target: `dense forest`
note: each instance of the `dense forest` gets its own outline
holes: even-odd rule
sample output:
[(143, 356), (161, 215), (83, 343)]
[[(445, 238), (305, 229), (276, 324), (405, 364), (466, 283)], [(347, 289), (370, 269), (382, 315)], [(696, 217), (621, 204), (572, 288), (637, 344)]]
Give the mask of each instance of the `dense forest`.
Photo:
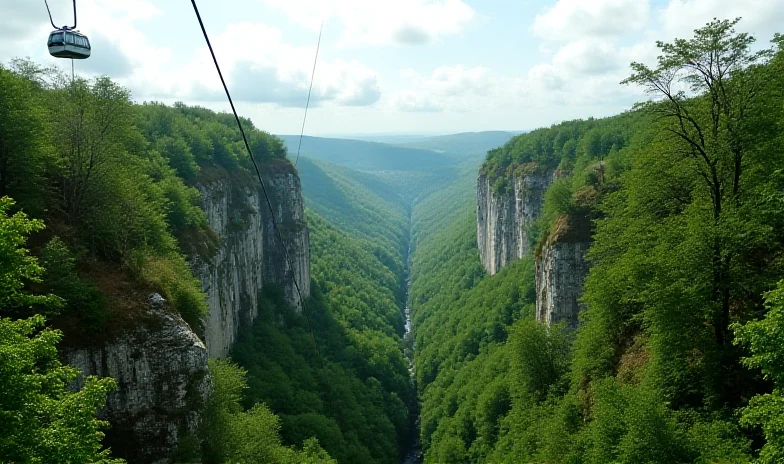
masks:
[(329, 454), (342, 463), (399, 463), (409, 428), (409, 409), (415, 402), (415, 393), (411, 386), (402, 347), (405, 288), (404, 275), (407, 241), (407, 216), (401, 202), (380, 197), (378, 191), (385, 192), (385, 185), (363, 174), (303, 158), (298, 163), (304, 187), (311, 241), (312, 294), (304, 315), (295, 315), (271, 289), (262, 301), (261, 314), (253, 328), (242, 334), (230, 356), (249, 371), (249, 387), (246, 397), (247, 405), (262, 401), (280, 415), (282, 422), (281, 434), (288, 443), (299, 443), (314, 435)]
[[(427, 220), (414, 221), (418, 241), (413, 259), (412, 307), (415, 314), (417, 377), (422, 403), (422, 434), (427, 462), (662, 462), (781, 462), (784, 456), (781, 438), (781, 293), (782, 199), (782, 74), (784, 58), (777, 35), (773, 48), (757, 47), (752, 37), (735, 31), (736, 21), (716, 21), (695, 32), (694, 38), (659, 44), (660, 58), (654, 69), (633, 62), (628, 84), (643, 86), (652, 100), (613, 118), (572, 121), (524, 134), (490, 152), (480, 171), (492, 178), (494, 195), (508, 194), (512, 177), (536, 171), (552, 171), (556, 179), (546, 191), (542, 213), (528, 234), (536, 252), (488, 278), (479, 263), (471, 201), (439, 208), (456, 195), (432, 196), (414, 210)], [(590, 218), (592, 243), (587, 257), (590, 267), (583, 291), (583, 309), (576, 332), (559, 323), (548, 326), (534, 321), (533, 263), (542, 247), (565, 236), (574, 218)]]
[[(259, 289), (257, 308), (244, 308), (235, 342), (223, 359), (207, 359), (204, 339), (209, 313), (208, 296), (194, 268), (213, 259), (224, 240), (212, 229), (202, 201), (205, 184), (220, 180), (230, 186), (230, 228), (239, 234), (253, 210), (244, 198), (259, 187), (234, 116), (184, 104), (134, 103), (128, 90), (107, 77), (86, 79), (17, 59), (0, 69), (0, 462), (120, 463), (135, 457), (106, 446), (112, 424), (100, 415), (119, 384), (110, 375), (77, 380), (80, 371), (64, 362), (63, 350), (103, 344), (134, 325), (156, 330), (146, 315), (156, 292), (205, 352), (207, 390), (186, 394), (198, 416), (198, 433), (182, 435), (168, 459), (173, 462), (316, 464), (412, 463), (422, 449), (425, 463), (784, 463), (784, 104), (784, 38), (776, 34), (770, 47), (737, 30), (740, 21), (713, 20), (687, 39), (657, 43), (660, 57), (654, 67), (634, 62), (624, 84), (644, 89), (651, 98), (614, 117), (567, 121), (516, 136), (500, 131), (425, 138), (400, 145), (306, 137), (301, 157), (290, 159), (298, 137), (270, 135), (241, 119), (262, 174), (279, 173), (301, 181), (309, 246), (310, 295), (298, 308), (277, 284)], [(478, 245), (477, 172), (496, 200), (515, 196), (520, 179), (538, 172), (548, 179), (539, 215), (525, 228), (529, 252), (491, 276), (484, 268)], [(576, 323), (548, 322), (539, 315), (538, 269), (549, 246), (578, 239), (590, 244)]]
[[(217, 241), (200, 206), (199, 184), (228, 177), (237, 189), (254, 184), (250, 164), (231, 116), (184, 105), (132, 104), (127, 91), (105, 77), (92, 81), (67, 79), (57, 71), (19, 60), (2, 69), (2, 183), (4, 281), (2, 352), (19, 359), (14, 372), (2, 376), (2, 384), (19, 392), (16, 401), (2, 406), (5, 415), (19, 410), (19, 431), (4, 428), (1, 460), (83, 461), (109, 459), (109, 450), (101, 451), (99, 430), (109, 425), (93, 417), (113, 385), (111, 378), (90, 380), (80, 392), (71, 393), (65, 388), (78, 372), (60, 364), (55, 347), (58, 341), (79, 345), (110, 338), (117, 328), (132, 323), (143, 307), (129, 304), (132, 292), (156, 289), (198, 331), (206, 310), (204, 295), (187, 264), (194, 256), (208, 261)], [(182, 445), (175, 459), (187, 461), (200, 456), (206, 462), (332, 462), (395, 463), (409, 435), (409, 407), (416, 402), (402, 345), (409, 218), (403, 202), (384, 181), (372, 176), (303, 158), (299, 160), (304, 181), (311, 241), (311, 296), (301, 314), (289, 306), (276, 287), (264, 288), (254, 325), (243, 328), (228, 360), (209, 361), (214, 387), (206, 407), (202, 438)], [(250, 121), (243, 120), (254, 154), (265, 170), (291, 170), (282, 141), (255, 129)], [(39, 404), (55, 404), (50, 417), (31, 418)], [(49, 433), (59, 445), (54, 451), (37, 446)], [(48, 366), (44, 385), (33, 367), (42, 363)], [(89, 440), (73, 432), (86, 427), (94, 431)], [(20, 403), (29, 394), (39, 395), (36, 404)], [(78, 406), (78, 420), (66, 421)], [(41, 346), (39, 355), (29, 350), (31, 346)]]
[[(225, 175), (238, 185), (249, 185), (249, 163), (232, 116), (183, 105), (132, 104), (128, 91), (105, 77), (93, 80), (69, 79), (55, 69), (42, 68), (28, 61), (14, 61), (10, 67), (0, 67), (0, 237), (1, 262), (0, 349), (3, 358), (0, 403), (0, 460), (7, 462), (110, 462), (109, 450), (101, 450), (102, 430), (109, 424), (94, 417), (114, 385), (112, 378), (90, 379), (77, 393), (65, 388), (79, 372), (60, 363), (57, 344), (78, 345), (99, 342), (143, 316), (145, 302), (133, 295), (156, 290), (198, 331), (207, 308), (201, 289), (187, 262), (192, 256), (208, 257), (216, 245), (194, 186), (200, 181)], [(231, 362), (217, 361), (210, 365), (215, 386), (206, 406), (203, 449), (184, 442), (178, 458), (187, 461), (202, 453), (206, 462), (334, 462), (309, 435), (297, 442), (297, 449), (284, 445), (279, 433), (281, 420), (264, 404), (247, 401), (255, 377)], [(290, 169), (281, 140), (257, 130), (246, 120), (250, 141), (258, 160), (275, 169)]]

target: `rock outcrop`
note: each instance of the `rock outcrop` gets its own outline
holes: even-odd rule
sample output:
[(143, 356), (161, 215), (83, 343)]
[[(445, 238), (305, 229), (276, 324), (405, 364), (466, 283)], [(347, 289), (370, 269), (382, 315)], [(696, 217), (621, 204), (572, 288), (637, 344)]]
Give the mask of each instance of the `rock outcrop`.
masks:
[(303, 299), (310, 295), (309, 239), (299, 178), (289, 162), (273, 162), (264, 166), (264, 181), (277, 224), (288, 248), (289, 266), (283, 246), (275, 232), (269, 208), (260, 187), (251, 180), (232, 180), (225, 172), (200, 185), (203, 207), (211, 227), (220, 239), (214, 252), (195, 256), (191, 264), (206, 293), (209, 310), (203, 342), (181, 317), (167, 308), (165, 300), (156, 294), (137, 305), (138, 315), (122, 321), (123, 327), (115, 328), (105, 341), (63, 348), (63, 361), (83, 372), (72, 387), (80, 388), (86, 375), (109, 376), (117, 380), (118, 389), (110, 394), (100, 416), (112, 425), (106, 433), (105, 445), (111, 447), (113, 454), (135, 464), (172, 462), (173, 453), (188, 443), (195, 446), (205, 402), (212, 384), (207, 365), (208, 358), (227, 356), (241, 325), (251, 325), (257, 314), (258, 293), (267, 285), (280, 286), (287, 301), (297, 310), (301, 310), (302, 302), (292, 279), (293, 272)]
[[(257, 299), (259, 291), (267, 285), (281, 286), (288, 302), (298, 311), (302, 306), (292, 278), (292, 270), (287, 262), (283, 246), (276, 234), (266, 200), (259, 186), (252, 181), (241, 185), (224, 177), (199, 186), (203, 207), (210, 225), (220, 239), (219, 247), (209, 261), (195, 258), (193, 266), (208, 297), (209, 315), (206, 325), (205, 340), (210, 358), (227, 356), (241, 325), (250, 325), (257, 315)], [(299, 177), (289, 163), (272, 165), (264, 174), (265, 185), (293, 268), (293, 273), (303, 298), (310, 295), (310, 272), (309, 237), (304, 215), (304, 209)]]
[(553, 232), (536, 257), (535, 268), (536, 304), (536, 320), (549, 324), (565, 321), (571, 328), (576, 328), (578, 323), (578, 313), (584, 307), (579, 301), (582, 295), (583, 284), (589, 269), (585, 256), (591, 242), (591, 233), (590, 220), (587, 216), (573, 217), (562, 216), (558, 219)]
[[(545, 191), (556, 178), (556, 171), (538, 168), (534, 163), (516, 168), (514, 175), (500, 179), (487, 176), (484, 172), (480, 172), (477, 183), (477, 241), (481, 261), (489, 275), (494, 275), (512, 262), (533, 253), (528, 230), (539, 217), (543, 207)], [(585, 257), (591, 241), (591, 222), (587, 210), (573, 215), (560, 217), (548, 237), (535, 256), (536, 319), (547, 324), (564, 321), (571, 327), (577, 327), (578, 315), (583, 306), (579, 302), (588, 267)]]
[(544, 193), (554, 178), (554, 171), (533, 169), (530, 173), (511, 176), (505, 188), (505, 192), (499, 193), (494, 192), (493, 184), (497, 181), (480, 172), (477, 183), (477, 240), (482, 264), (489, 274), (493, 275), (512, 262), (521, 258), (531, 252), (527, 230), (540, 215), (544, 198)]
[(187, 436), (195, 437), (200, 425), (203, 406), (211, 387), (211, 381), (207, 367), (207, 348), (181, 317), (156, 304), (151, 304), (147, 313), (140, 316), (139, 321), (114, 339), (96, 347), (63, 349), (64, 362), (83, 372), (72, 387), (81, 388), (86, 375), (108, 376), (116, 379), (117, 389), (108, 395), (106, 407), (99, 413), (101, 418), (110, 421), (111, 427), (106, 432), (105, 445), (111, 447), (113, 455), (123, 457), (133, 463), (169, 462), (171, 456)]

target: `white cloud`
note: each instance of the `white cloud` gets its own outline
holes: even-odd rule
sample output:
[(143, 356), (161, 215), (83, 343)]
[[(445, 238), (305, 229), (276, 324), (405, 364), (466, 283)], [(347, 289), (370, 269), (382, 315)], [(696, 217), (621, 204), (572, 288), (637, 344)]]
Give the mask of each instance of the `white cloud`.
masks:
[(562, 70), (551, 64), (539, 64), (532, 67), (528, 73), (528, 82), (529, 86), (539, 91), (545, 92), (561, 90), (565, 87), (566, 81)]
[(520, 104), (527, 92), (525, 88), (523, 79), (506, 76), (496, 76), (488, 68), (459, 66), (442, 66), (434, 69), (430, 75), (424, 75), (409, 69), (401, 72), (409, 84), (407, 88), (392, 95), (389, 102), (392, 108), (401, 111), (425, 112), (446, 111), (462, 112)]
[(647, 61), (652, 48), (642, 43), (620, 48), (612, 42), (596, 39), (582, 39), (564, 45), (553, 54), (550, 62), (537, 64), (528, 71), (527, 85), (537, 96), (540, 101), (558, 105), (607, 106), (626, 107), (645, 96), (638, 89), (621, 85), (620, 81), (628, 75), (628, 64), (632, 61)]
[(648, 0), (559, 0), (556, 4), (543, 13), (536, 16), (533, 26), (533, 32), (540, 37), (547, 40), (569, 40), (587, 37), (609, 37), (642, 31), (648, 24), (650, 7)]
[[(76, 63), (77, 72), (87, 76), (105, 74), (129, 87), (137, 99), (217, 101), (225, 98), (208, 51), (196, 29), (187, 32), (195, 41), (187, 42), (190, 47), (176, 51), (142, 32), (145, 22), (159, 17), (162, 13), (148, 0), (138, 0), (131, 3), (112, 0), (81, 0), (78, 5), (78, 27), (90, 37), (93, 52), (91, 58)], [(226, 26), (222, 32), (215, 31), (211, 38), (224, 73), (236, 99), (259, 103), (271, 103), (286, 107), (303, 107), (306, 101), (314, 52), (313, 48), (292, 46), (285, 41), (280, 30), (263, 24), (244, 22)], [(381, 95), (377, 74), (355, 60), (322, 60), (318, 64), (311, 103), (315, 106), (328, 103), (349, 106), (373, 105)], [(0, 0), (0, 16), (11, 18), (9, 27), (0, 31), (0, 62), (20, 55), (19, 50), (24, 50), (34, 61), (70, 68), (70, 62), (49, 57), (46, 48), (46, 40), (51, 29), (45, 7), (32, 8), (27, 1)], [(72, 19), (71, 2), (49, 2), (56, 25)], [(181, 29), (166, 36), (182, 35)]]
[(442, 103), (429, 95), (410, 90), (404, 90), (399, 92), (392, 97), (392, 107), (400, 111), (411, 112), (443, 112), (445, 108)]
[(781, 26), (784, 21), (784, 0), (672, 0), (659, 12), (665, 35), (662, 39), (683, 38), (691, 37), (694, 29), (701, 27), (714, 18), (725, 19), (733, 19), (737, 17), (742, 17), (742, 21), (737, 26), (738, 31), (749, 31), (754, 33), (762, 43), (766, 43), (772, 37), (775, 32), (784, 32)]
[(321, 20), (325, 20), (330, 28), (335, 22), (340, 25), (342, 32), (340, 45), (350, 47), (393, 44), (420, 45), (458, 33), (476, 18), (476, 13), (471, 7), (461, 0), (260, 0), (266, 4), (283, 11), (292, 20), (306, 27), (317, 30)]
[[(308, 47), (296, 47), (285, 42), (280, 30), (263, 24), (244, 22), (229, 25), (223, 32), (212, 37), (213, 45), (230, 88), (236, 99), (257, 103), (274, 103), (286, 107), (304, 107), (311, 75), (314, 50)], [(327, 102), (348, 106), (364, 106), (374, 104), (380, 97), (381, 92), (376, 73), (355, 60), (350, 61), (338, 60), (328, 61), (320, 60), (316, 72), (311, 103), (314, 107)], [(169, 76), (168, 82), (154, 77), (136, 86), (146, 88), (150, 96), (201, 100), (208, 101), (222, 97), (222, 89), (206, 47), (201, 47), (191, 60), (179, 70), (169, 70), (163, 74)], [(247, 44), (265, 44), (250, 51)]]
[(552, 62), (557, 66), (564, 69), (570, 73), (576, 75), (594, 75), (603, 74), (618, 69), (620, 65), (618, 52), (612, 43), (605, 41), (593, 39), (584, 39), (570, 43), (561, 48), (555, 55)]

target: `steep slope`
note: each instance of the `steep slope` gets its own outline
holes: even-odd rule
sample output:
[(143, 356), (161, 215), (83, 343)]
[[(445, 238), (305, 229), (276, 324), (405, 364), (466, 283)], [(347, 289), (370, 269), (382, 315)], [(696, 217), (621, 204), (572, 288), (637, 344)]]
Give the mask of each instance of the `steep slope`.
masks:
[(405, 202), (397, 191), (370, 173), (363, 173), (303, 157), (298, 164), (298, 170), (302, 179), (303, 193), (309, 208), (338, 228), (354, 237), (378, 244), (381, 250), (395, 250), (395, 259), (398, 263), (396, 273), (402, 273), (402, 264), (401, 257), (407, 247), (407, 233), (408, 223)]
[[(776, 56), (768, 63), (728, 75), (702, 77), (696, 69), (729, 52), (722, 44), (748, 42), (732, 28), (734, 23), (716, 20), (677, 46), (661, 44), (663, 71), (636, 66), (632, 79), (659, 94), (668, 92), (668, 86), (656, 87), (660, 76), (688, 75), (706, 94), (689, 98), (679, 94), (612, 118), (567, 122), (516, 137), (500, 149), (491, 151), (479, 173), (477, 225), (470, 216), (421, 235), (413, 259), (412, 305), (417, 333), (417, 374), (422, 400), (422, 437), (428, 462), (561, 462), (602, 463), (777, 462), (783, 454), (774, 429), (782, 414), (770, 405), (781, 400), (781, 392), (761, 376), (781, 371), (781, 362), (771, 362), (773, 331), (781, 329), (780, 306), (782, 235), (781, 176), (770, 175), (773, 163), (781, 163), (781, 112), (769, 110), (768, 101), (780, 101), (782, 51), (750, 56), (750, 61)], [(477, 273), (480, 253), (471, 252), (469, 229), (478, 226), (479, 247), (520, 250), (520, 237), (526, 236), (528, 249), (492, 263), (493, 276)], [(532, 172), (555, 173), (535, 195), (513, 185)], [(531, 221), (517, 220), (521, 201), (534, 204), (539, 216)], [(720, 85), (738, 92), (724, 101), (711, 92)], [(749, 113), (724, 112), (724, 104), (744, 106)], [(731, 53), (751, 54), (742, 44)], [(762, 426), (765, 438), (748, 425)]]
[(395, 463), (400, 461), (402, 448), (409, 435), (409, 410), (414, 401), (403, 350), (406, 245), (408, 234), (407, 212), (398, 195), (388, 198), (392, 190), (368, 174), (301, 157), (299, 163), (310, 233), (313, 295), (302, 314), (292, 314), (275, 291), (267, 291), (260, 297), (259, 318), (251, 330), (243, 330), (231, 356), (249, 371), (248, 404), (262, 400), (282, 416), (282, 436), (289, 443), (297, 443), (314, 435), (326, 450), (342, 463)]
[(481, 260), (486, 270), (491, 276), (512, 262), (530, 254), (533, 247), (533, 239), (530, 235), (530, 230), (540, 215), (546, 189), (552, 182), (555, 174), (553, 170), (534, 165), (526, 169), (512, 173), (510, 177), (493, 178), (481, 172), (476, 182), (477, 224), (477, 239)]
[(241, 185), (229, 176), (209, 181), (199, 186), (204, 211), (211, 229), (216, 233), (220, 244), (208, 260), (195, 256), (192, 264), (206, 294), (209, 311), (205, 333), (205, 340), (210, 357), (226, 357), (236, 338), (240, 326), (250, 326), (257, 316), (258, 294), (264, 287), (272, 285), (282, 287), (287, 302), (299, 312), (303, 303), (298, 299), (310, 296), (310, 270), (309, 235), (305, 217), (299, 177), (288, 163), (262, 165), (265, 183), (276, 221), (281, 227), (286, 250), (276, 234), (268, 204), (259, 187), (248, 180)]
[(509, 364), (506, 347), (507, 331), (513, 322), (526, 315), (532, 316), (534, 309), (533, 269), (530, 260), (519, 261), (490, 279), (482, 268), (476, 246), (473, 176), (465, 176), (460, 181), (426, 199), (414, 208), (415, 247), (412, 257), (412, 281), (410, 304), (414, 315), (416, 375), (422, 404), (421, 436), (425, 451), (426, 462), (482, 462), (488, 456), (499, 433), (498, 423), (508, 411), (510, 402)]
[(32, 250), (43, 265), (42, 279), (25, 282), (37, 291), (57, 296), (58, 305), (6, 305), (0, 311), (2, 317), (26, 318), (38, 311), (66, 335), (60, 347), (63, 359), (79, 368), (82, 374), (72, 386), (77, 389), (88, 375), (113, 376), (119, 387), (108, 395), (106, 408), (99, 413), (112, 425), (103, 441), (130, 462), (168, 462), (177, 454), (182, 459), (199, 459), (199, 439), (206, 420), (205, 406), (214, 400), (207, 357), (226, 355), (240, 325), (250, 325), (256, 312), (249, 305), (263, 286), (277, 286), (295, 307), (301, 304), (291, 287), (291, 271), (303, 282), (303, 298), (308, 296), (310, 279), (309, 246), (298, 176), (286, 159), (282, 142), (246, 124), (247, 132), (257, 154), (277, 220), (290, 240), (293, 269), (289, 269), (271, 226), (272, 217), (254, 181), (233, 118), (200, 108), (131, 103), (129, 92), (104, 76), (90, 81), (65, 79), (24, 61), (24, 73), (0, 67), (0, 100), (4, 113), (0, 139), (11, 142), (1, 148), (0, 194), (19, 198), (17, 207), (46, 222), (48, 228), (32, 238)]

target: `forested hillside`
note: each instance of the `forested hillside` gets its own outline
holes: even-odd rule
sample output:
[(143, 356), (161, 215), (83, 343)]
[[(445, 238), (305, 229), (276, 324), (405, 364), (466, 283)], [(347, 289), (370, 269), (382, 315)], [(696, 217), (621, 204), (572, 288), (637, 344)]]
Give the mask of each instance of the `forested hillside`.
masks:
[[(368, 171), (406, 171), (430, 169), (451, 164), (451, 160), (448, 154), (438, 153), (425, 149), (410, 148), (382, 143), (345, 139), (304, 136), (301, 142), (301, 156), (308, 157), (357, 170)], [(280, 137), (286, 145), (291, 153), (296, 153), (300, 143), (300, 137), (293, 135), (281, 135)]]
[(340, 463), (399, 463), (409, 428), (409, 408), (415, 403), (415, 391), (411, 388), (402, 346), (408, 230), (408, 215), (400, 197), (373, 176), (302, 157), (298, 163), (306, 202), (311, 241), (312, 295), (304, 315), (294, 315), (272, 291), (263, 300), (260, 317), (252, 329), (245, 332), (232, 350), (232, 357), (249, 370), (248, 405), (262, 400), (282, 417), (281, 433), (286, 443), (299, 443), (312, 436)]
[[(430, 137), (388, 136), (395, 144), (313, 137), (290, 136), (274, 136), (241, 119), (258, 168), (251, 161), (233, 115), (181, 103), (134, 103), (130, 91), (108, 77), (87, 79), (20, 59), (0, 66), (0, 462), (71, 463), (169, 462), (311, 464), (624, 463), (784, 463), (784, 37), (776, 34), (770, 44), (738, 31), (742, 21), (715, 19), (685, 39), (659, 43), (656, 65), (633, 63), (624, 84), (646, 93), (650, 99), (612, 117), (570, 120), (524, 133), (489, 131)], [(439, 67), (430, 85), (452, 97), (451, 70)], [(338, 100), (321, 102), (339, 107), (345, 92), (332, 91)], [(453, 112), (451, 103), (429, 106)]]
[[(367, 141), (313, 137), (304, 137), (302, 141), (301, 155), (314, 160), (349, 169), (348, 174), (363, 185), (373, 190), (386, 201), (396, 201), (402, 199), (406, 205), (435, 191), (458, 176), (460, 172), (456, 166), (462, 159), (454, 154), (437, 152), (429, 149), (419, 149)], [(299, 146), (299, 136), (280, 136), (293, 157)], [(306, 171), (309, 166), (306, 161), (303, 167)], [(385, 190), (381, 184), (387, 185)]]
[[(110, 424), (93, 419), (114, 385), (112, 378), (89, 379), (80, 392), (72, 393), (65, 388), (79, 372), (60, 363), (55, 344), (62, 339), (67, 347), (88, 347), (110, 341), (128, 328), (148, 323), (147, 295), (153, 291), (162, 293), (170, 311), (180, 314), (197, 331), (203, 330), (202, 320), (207, 310), (204, 294), (187, 261), (193, 257), (208, 259), (218, 245), (200, 204), (196, 183), (227, 177), (239, 187), (253, 183), (238, 131), (231, 116), (185, 105), (131, 104), (128, 91), (107, 78), (70, 80), (56, 70), (42, 68), (25, 61), (15, 61), (10, 68), (0, 66), (0, 167), (2, 278), (0, 350), (11, 363), (4, 365), (0, 378), (3, 394), (0, 401), (4, 427), (0, 428), (0, 460), (14, 462), (107, 462), (109, 451), (101, 451), (101, 430)], [(181, 440), (176, 459), (187, 461), (201, 455), (208, 462), (273, 460), (277, 462), (334, 462), (310, 439), (301, 452), (283, 445), (278, 435), (278, 419), (266, 406), (247, 401), (248, 411), (240, 405), (246, 375), (231, 364), (217, 362), (211, 366), (214, 387), (206, 399), (194, 391), (186, 406), (193, 415), (203, 410), (202, 436)], [(257, 158), (267, 169), (291, 171), (281, 141), (253, 128), (252, 122), (244, 121)], [(111, 443), (120, 446), (131, 437), (114, 435)]]
[[(515, 261), (490, 278), (484, 274), (476, 248), (476, 223), (472, 203), (442, 209), (439, 205), (456, 196), (438, 193), (415, 207), (414, 214), (429, 217), (416, 228), (417, 246), (413, 258), (411, 304), (415, 317), (418, 386), (422, 401), (422, 431), (426, 462), (593, 462), (780, 462), (784, 457), (781, 436), (781, 294), (782, 200), (782, 69), (784, 59), (778, 35), (771, 50), (755, 46), (751, 37), (734, 31), (735, 21), (714, 21), (696, 32), (694, 39), (659, 44), (661, 56), (655, 69), (634, 63), (628, 83), (644, 86), (653, 101), (614, 118), (567, 122), (521, 135), (489, 154), (479, 173), (491, 179), (495, 198), (510, 194), (513, 180), (539, 171), (553, 176), (540, 214), (528, 233), (534, 253)], [(578, 328), (534, 321), (534, 262), (557, 243), (571, 241), (587, 227), (590, 240)]]

